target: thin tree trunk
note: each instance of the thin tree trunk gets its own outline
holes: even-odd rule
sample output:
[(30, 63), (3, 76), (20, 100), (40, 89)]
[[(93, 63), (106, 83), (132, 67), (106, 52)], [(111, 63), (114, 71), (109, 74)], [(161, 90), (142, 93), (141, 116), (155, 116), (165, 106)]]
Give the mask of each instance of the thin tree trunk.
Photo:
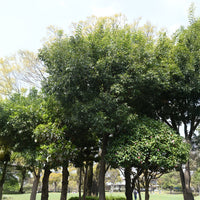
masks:
[[(132, 193), (134, 189), (135, 189), (137, 181), (139, 180), (139, 178), (143, 171), (142, 169), (138, 169), (136, 174), (133, 176), (132, 181)], [(139, 182), (138, 183), (139, 185)]]
[(67, 198), (68, 183), (69, 172), (68, 169), (68, 162), (67, 162), (63, 165), (62, 176), (62, 187), (60, 200), (66, 200)]
[[(185, 169), (184, 172), (182, 167), (180, 167), (180, 175), (182, 187), (184, 200), (194, 200), (194, 196), (193, 196), (190, 183), (191, 183), (190, 166), (189, 159), (185, 165)], [(194, 135), (195, 128), (191, 126), (190, 129), (190, 131), (188, 131), (188, 128), (186, 124), (184, 126), (185, 138), (187, 142), (187, 143), (191, 144), (191, 139), (192, 135)], [(177, 129), (176, 125), (173, 125), (174, 130), (177, 131)], [(179, 134), (180, 136), (180, 133)]]
[(2, 200), (3, 192), (3, 187), (5, 180), (6, 173), (7, 169), (8, 161), (6, 160), (5, 162), (4, 160), (2, 172), (2, 176), (0, 182), (0, 200)]
[(99, 200), (105, 200), (105, 172), (106, 174), (105, 166), (106, 164), (105, 159), (107, 144), (108, 136), (106, 135), (103, 136), (102, 147), (101, 158), (100, 162), (100, 166), (99, 181)]
[(192, 191), (190, 185), (191, 178), (190, 173), (189, 161), (188, 161), (185, 166), (185, 168), (184, 172), (182, 168), (180, 168), (180, 175), (182, 187), (184, 200), (194, 200), (194, 195), (193, 197)]
[(30, 200), (36, 200), (37, 191), (39, 183), (40, 178), (40, 174), (41, 170), (39, 169), (37, 173), (34, 169), (33, 175), (34, 173), (34, 180), (32, 188), (31, 197), (30, 195)]
[(57, 182), (56, 181), (52, 184), (54, 184), (54, 192), (58, 191), (57, 190)]
[(141, 195), (140, 182), (138, 178), (136, 181), (137, 188), (139, 199), (140, 200), (142, 200)]
[(24, 188), (23, 190), (24, 184), (24, 183), (26, 176), (26, 168), (22, 168), (21, 170), (22, 176), (21, 183), (19, 191), (19, 193), (23, 194), (24, 192)]
[(131, 178), (131, 168), (130, 167), (126, 167), (125, 170), (125, 183), (126, 181), (125, 190), (126, 200), (133, 200), (132, 193)]
[(49, 195), (48, 192), (49, 177), (51, 173), (51, 172), (48, 165), (46, 166), (45, 166), (43, 179), (42, 182), (42, 189), (41, 200), (48, 200)]
[(81, 200), (81, 188), (82, 180), (81, 182), (82, 178), (82, 167), (80, 167), (79, 181), (79, 200)]
[(93, 176), (93, 162), (91, 162), (89, 163), (88, 174), (87, 183), (86, 190), (86, 194), (87, 196), (91, 196), (92, 194), (92, 190)]
[(84, 189), (83, 196), (83, 200), (85, 200), (86, 196), (86, 188), (87, 184), (88, 172), (88, 164), (86, 164), (85, 168), (86, 168), (85, 172), (84, 181)]

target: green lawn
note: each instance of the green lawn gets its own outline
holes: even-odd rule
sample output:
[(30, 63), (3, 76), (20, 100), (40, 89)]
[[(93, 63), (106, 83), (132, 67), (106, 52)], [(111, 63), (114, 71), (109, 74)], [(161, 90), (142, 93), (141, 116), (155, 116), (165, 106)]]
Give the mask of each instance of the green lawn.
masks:
[[(10, 194), (8, 195), (3, 195), (3, 200), (30, 200), (30, 194)], [(49, 200), (60, 200), (60, 193), (49, 193)], [(36, 200), (41, 200), (41, 193), (38, 193), (37, 196)], [(77, 196), (77, 194), (68, 194), (68, 198), (72, 197), (73, 196)]]
[[(160, 193), (162, 194), (150, 194), (150, 200), (183, 200), (183, 198), (182, 194), (164, 194)], [(12, 195), (5, 195), (3, 196), (3, 200), (29, 200), (30, 198), (30, 194), (14, 194)], [(49, 193), (49, 200), (59, 200), (60, 198), (60, 193)], [(124, 194), (122, 193), (108, 193), (105, 195), (114, 196), (124, 196)], [(40, 200), (41, 198), (41, 194), (38, 194), (37, 196), (37, 200)], [(68, 198), (72, 196), (77, 196), (77, 194), (68, 194)], [(196, 200), (200, 200), (200, 196), (196, 196), (195, 199)], [(144, 195), (143, 198), (144, 200)]]

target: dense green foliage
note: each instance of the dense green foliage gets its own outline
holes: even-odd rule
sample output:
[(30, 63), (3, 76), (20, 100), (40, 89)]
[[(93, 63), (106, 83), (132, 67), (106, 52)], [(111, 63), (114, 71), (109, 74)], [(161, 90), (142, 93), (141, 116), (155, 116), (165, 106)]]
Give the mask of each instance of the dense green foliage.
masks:
[[(64, 35), (62, 31), (58, 31), (54, 39), (47, 42), (39, 52), (39, 57), (49, 75), (42, 82), (43, 87), (40, 93), (33, 89), (27, 94), (15, 94), (0, 103), (0, 157), (2, 162), (10, 160), (10, 154), (14, 152), (23, 157), (23, 164), (33, 171), (31, 166), (37, 168), (39, 173), (41, 168), (48, 169), (50, 175), (52, 169), (63, 166), (67, 166), (70, 161), (77, 167), (87, 167), (92, 161), (100, 162), (99, 188), (105, 193), (103, 188), (106, 162), (114, 167), (135, 168), (147, 172), (165, 173), (175, 168), (181, 170), (181, 165), (188, 160), (189, 145), (200, 122), (200, 51), (200, 20), (191, 20), (190, 27), (180, 29), (170, 39), (165, 32), (160, 32), (155, 38), (153, 32), (149, 32), (148, 28), (127, 24), (122, 15), (112, 17), (100, 18), (92, 17), (75, 25), (73, 35)], [(190, 185), (186, 187), (190, 180), (186, 180), (182, 177), (184, 194), (189, 193)], [(184, 140), (180, 135), (180, 128), (182, 124), (184, 129)], [(101, 195), (100, 200), (105, 199)], [(85, 175), (85, 186), (87, 179)]]
[(172, 191), (175, 190), (181, 190), (181, 184), (180, 177), (178, 171), (172, 171), (172, 172), (165, 174), (160, 178), (158, 179), (158, 183), (163, 189), (167, 189)]
[(113, 138), (108, 148), (107, 158), (113, 166), (133, 167), (145, 170), (149, 170), (152, 172), (157, 172), (164, 173), (179, 166), (182, 163), (186, 162), (188, 158), (188, 151), (190, 147), (189, 145), (186, 145), (182, 138), (175, 133), (174, 131), (169, 129), (164, 123), (147, 118), (143, 118), (141, 119), (134, 119), (133, 125), (130, 133), (124, 134)]

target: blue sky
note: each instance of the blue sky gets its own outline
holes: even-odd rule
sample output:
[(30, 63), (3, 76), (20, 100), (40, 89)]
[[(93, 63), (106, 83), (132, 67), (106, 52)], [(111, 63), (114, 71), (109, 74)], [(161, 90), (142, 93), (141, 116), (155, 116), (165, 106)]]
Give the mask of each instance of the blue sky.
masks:
[(86, 18), (92, 15), (101, 16), (110, 16), (119, 13), (123, 14), (126, 16), (130, 23), (141, 17), (141, 24), (149, 21), (159, 29), (161, 28), (165, 28), (172, 32), (176, 30), (181, 25), (187, 26), (188, 22), (188, 9), (193, 1), (195, 4), (196, 10), (195, 15), (200, 17), (200, 0), (0, 0), (0, 25), (1, 29), (0, 34), (0, 57), (10, 56), (20, 50), (27, 50), (36, 52), (42, 45), (42, 39), (47, 35), (47, 27), (53, 25), (65, 30), (67, 33), (72, 22), (77, 22), (81, 20), (86, 20)]

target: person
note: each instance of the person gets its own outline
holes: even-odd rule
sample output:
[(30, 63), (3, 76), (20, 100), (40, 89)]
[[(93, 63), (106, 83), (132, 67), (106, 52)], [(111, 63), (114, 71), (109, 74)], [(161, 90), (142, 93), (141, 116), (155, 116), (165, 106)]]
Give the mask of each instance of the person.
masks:
[(133, 189), (135, 190), (133, 191), (135, 200), (137, 200), (137, 190)]

